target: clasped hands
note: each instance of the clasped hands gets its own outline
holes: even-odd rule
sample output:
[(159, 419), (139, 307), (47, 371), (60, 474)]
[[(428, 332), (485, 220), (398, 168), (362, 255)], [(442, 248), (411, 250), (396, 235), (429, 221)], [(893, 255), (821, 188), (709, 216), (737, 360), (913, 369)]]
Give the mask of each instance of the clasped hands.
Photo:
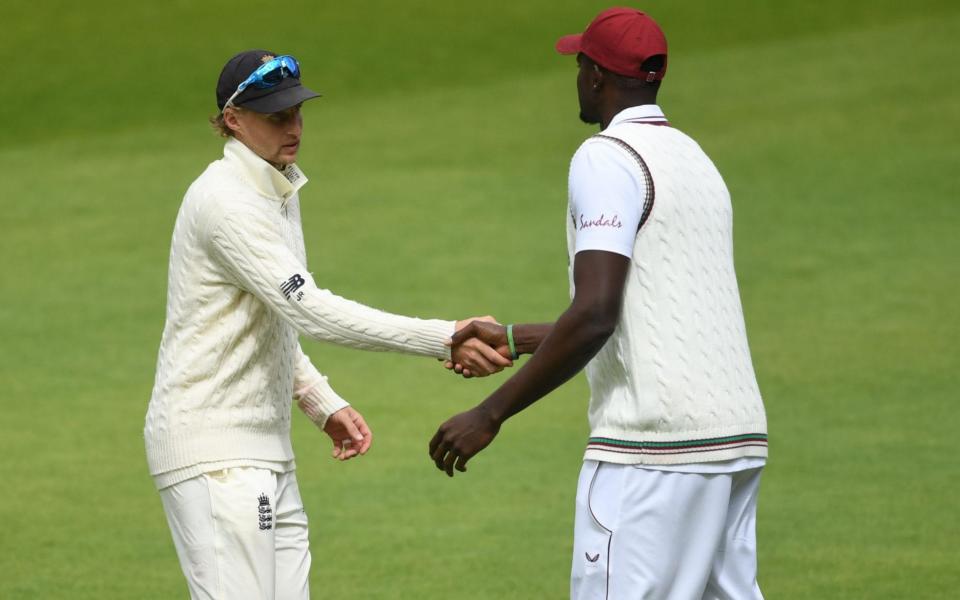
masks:
[[(451, 349), (451, 359), (443, 363), (445, 367), (467, 378), (482, 377), (499, 372), (513, 365), (510, 353), (505, 327), (489, 316), (457, 321), (454, 334), (448, 342)], [(342, 461), (365, 454), (372, 444), (372, 433), (361, 414), (351, 407), (346, 407), (329, 416), (323, 428), (333, 443), (332, 458)], [(438, 466), (452, 474), (454, 456), (452, 452), (448, 460), (444, 457), (437, 461)], [(465, 470), (465, 459), (461, 459), (458, 470)], [(492, 439), (494, 432), (481, 447), (489, 443)], [(437, 444), (431, 443), (432, 454)]]
[[(488, 316), (457, 321), (456, 330), (447, 343), (450, 347), (450, 360), (444, 362), (445, 367), (467, 378), (491, 375), (513, 365), (507, 340), (507, 330), (492, 317)], [(329, 416), (323, 428), (333, 443), (332, 457), (342, 461), (365, 454), (373, 442), (373, 434), (360, 413), (348, 406)], [(431, 454), (439, 454), (436, 458), (437, 466), (452, 476), (456, 455), (452, 451), (448, 457), (445, 443), (443, 453), (439, 449), (441, 442), (435, 437), (430, 449)], [(468, 456), (471, 456), (489, 443), (496, 434), (496, 429), (484, 439)], [(461, 471), (466, 471), (466, 458), (462, 457), (455, 467)]]
[(506, 334), (506, 328), (490, 316), (466, 319), (456, 322), (455, 332), (448, 343), (451, 349), (451, 359), (444, 362), (445, 368), (452, 370), (465, 378), (489, 376), (513, 365)]

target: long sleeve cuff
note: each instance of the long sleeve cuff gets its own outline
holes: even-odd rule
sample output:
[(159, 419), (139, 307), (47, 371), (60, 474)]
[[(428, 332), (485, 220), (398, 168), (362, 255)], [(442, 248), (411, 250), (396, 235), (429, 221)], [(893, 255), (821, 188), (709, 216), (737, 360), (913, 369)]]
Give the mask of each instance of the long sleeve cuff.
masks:
[(321, 377), (313, 382), (310, 386), (295, 391), (294, 396), (300, 409), (321, 429), (325, 426), (327, 419), (334, 413), (350, 405), (334, 391), (327, 381), (326, 377)]

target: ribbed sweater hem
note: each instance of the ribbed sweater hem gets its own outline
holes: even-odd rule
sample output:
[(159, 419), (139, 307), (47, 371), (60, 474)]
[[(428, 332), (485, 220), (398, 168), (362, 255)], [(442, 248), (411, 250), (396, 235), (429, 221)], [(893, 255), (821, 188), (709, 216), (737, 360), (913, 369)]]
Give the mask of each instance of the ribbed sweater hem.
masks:
[(768, 446), (765, 423), (718, 430), (684, 432), (634, 432), (625, 434), (614, 430), (596, 430), (591, 433), (584, 456), (584, 460), (595, 460), (619, 464), (652, 465), (670, 465), (725, 461), (746, 457), (756, 457), (767, 458)]
[(291, 461), (294, 457), (289, 431), (275, 432), (253, 430), (219, 429), (214, 431), (207, 430), (193, 431), (172, 436), (146, 437), (146, 450), (148, 465), (152, 476), (201, 463), (239, 459), (248, 459), (268, 461)]
[(264, 461), (252, 459), (232, 459), (222, 461), (206, 462), (167, 472), (154, 476), (155, 488), (161, 490), (209, 472), (232, 468), (253, 468), (272, 471), (278, 473), (286, 473), (296, 470), (295, 460), (283, 461)]

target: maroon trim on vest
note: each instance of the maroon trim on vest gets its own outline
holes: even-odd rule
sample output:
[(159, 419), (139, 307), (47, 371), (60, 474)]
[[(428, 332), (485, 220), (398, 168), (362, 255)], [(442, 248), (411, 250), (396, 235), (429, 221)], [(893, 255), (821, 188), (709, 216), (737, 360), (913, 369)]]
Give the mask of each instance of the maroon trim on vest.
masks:
[[(646, 184), (646, 196), (644, 199), (643, 209), (638, 227), (638, 233), (647, 220), (653, 208), (655, 199), (655, 186), (651, 174), (647, 165), (641, 156), (634, 148), (624, 141), (618, 138), (601, 134), (597, 134), (592, 137), (610, 141), (624, 150), (633, 157), (639, 166)], [(649, 123), (658, 125), (662, 123)]]
[(659, 126), (665, 126), (669, 127), (671, 126), (669, 122), (665, 120), (655, 121), (632, 120), (628, 120), (623, 123), (645, 124)]

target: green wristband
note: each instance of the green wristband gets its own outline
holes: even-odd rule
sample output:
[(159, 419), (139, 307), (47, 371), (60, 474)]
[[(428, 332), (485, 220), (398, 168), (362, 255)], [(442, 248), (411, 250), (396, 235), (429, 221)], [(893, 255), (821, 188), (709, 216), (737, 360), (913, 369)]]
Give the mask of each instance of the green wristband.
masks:
[(507, 339), (510, 353), (513, 360), (519, 359), (519, 355), (516, 350), (513, 334), (513, 324), (509, 324), (506, 329), (507, 335)]

